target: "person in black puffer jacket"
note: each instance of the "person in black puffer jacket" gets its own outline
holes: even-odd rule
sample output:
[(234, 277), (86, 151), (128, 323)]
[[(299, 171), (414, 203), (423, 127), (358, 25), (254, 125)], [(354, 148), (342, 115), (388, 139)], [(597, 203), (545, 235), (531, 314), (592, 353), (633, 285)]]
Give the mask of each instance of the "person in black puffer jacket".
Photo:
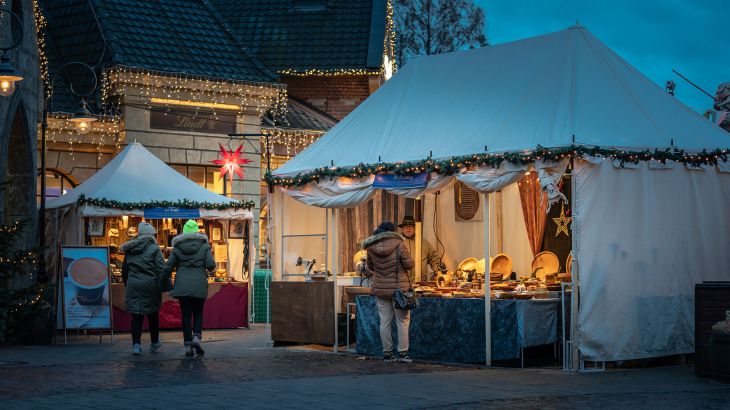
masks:
[(138, 237), (128, 241), (120, 247), (125, 256), (122, 266), (122, 275), (125, 286), (125, 308), (132, 316), (132, 328), (133, 354), (137, 355), (141, 354), (141, 336), (144, 317), (147, 315), (151, 338), (150, 352), (154, 352), (160, 349), (161, 345), (159, 338), (159, 312), (161, 305), (161, 292), (160, 279), (165, 263), (160, 249), (156, 242), (154, 226), (143, 222), (138, 225)]

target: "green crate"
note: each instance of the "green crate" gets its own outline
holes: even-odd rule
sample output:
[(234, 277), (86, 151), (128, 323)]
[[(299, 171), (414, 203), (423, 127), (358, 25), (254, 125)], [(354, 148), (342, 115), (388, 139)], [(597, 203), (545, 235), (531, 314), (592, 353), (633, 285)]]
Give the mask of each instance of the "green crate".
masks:
[[(270, 323), (271, 312), (270, 305), (268, 305), (268, 291), (271, 279), (272, 271), (269, 269), (256, 269), (254, 272), (254, 279), (253, 283), (254, 287), (253, 312), (254, 314), (253, 323)], [(267, 306), (268, 308), (268, 315), (267, 312)]]

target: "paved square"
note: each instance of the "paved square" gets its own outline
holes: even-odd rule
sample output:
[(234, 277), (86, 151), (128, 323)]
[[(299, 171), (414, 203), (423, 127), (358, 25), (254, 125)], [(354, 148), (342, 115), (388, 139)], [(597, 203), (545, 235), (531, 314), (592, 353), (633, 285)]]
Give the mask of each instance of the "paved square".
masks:
[(112, 346), (107, 335), (100, 345), (98, 337), (70, 336), (68, 345), (0, 348), (0, 409), (98, 408), (119, 409), (163, 409), (318, 408), (564, 408), (675, 408), (730, 409), (730, 386), (695, 377), (690, 366), (661, 367), (637, 370), (613, 370), (590, 374), (567, 374), (555, 369), (486, 369), (478, 367), (441, 365), (428, 363), (386, 364), (379, 360), (304, 348), (274, 348), (269, 346), (268, 329), (259, 328), (251, 330), (216, 331), (204, 333), (206, 354), (203, 358), (184, 358), (180, 334), (176, 332), (162, 333), (163, 351), (153, 354), (146, 352), (140, 357), (131, 356), (130, 335), (117, 335)]

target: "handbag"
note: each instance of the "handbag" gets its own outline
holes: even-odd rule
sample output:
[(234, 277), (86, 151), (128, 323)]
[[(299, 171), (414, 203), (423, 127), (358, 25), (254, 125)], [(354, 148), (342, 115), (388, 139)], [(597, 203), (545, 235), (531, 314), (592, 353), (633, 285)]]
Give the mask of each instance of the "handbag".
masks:
[(398, 248), (396, 248), (396, 266), (395, 270), (396, 280), (396, 288), (393, 300), (394, 300), (394, 308), (401, 310), (411, 310), (419, 307), (419, 301), (414, 290), (409, 278), (410, 288), (406, 291), (401, 291), (398, 282), (398, 267), (400, 264), (400, 257)]

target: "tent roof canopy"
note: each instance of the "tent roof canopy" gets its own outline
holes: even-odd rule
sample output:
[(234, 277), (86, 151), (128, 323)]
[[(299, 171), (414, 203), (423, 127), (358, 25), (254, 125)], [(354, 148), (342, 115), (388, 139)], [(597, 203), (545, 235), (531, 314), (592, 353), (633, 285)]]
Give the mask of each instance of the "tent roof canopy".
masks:
[(57, 208), (77, 203), (81, 195), (87, 200), (104, 200), (121, 204), (132, 204), (168, 202), (178, 204), (186, 201), (200, 205), (205, 204), (207, 208), (229, 209), (245, 207), (242, 202), (212, 192), (190, 180), (166, 164), (138, 143), (134, 142), (113, 158), (109, 163), (80, 185), (62, 196), (47, 202), (47, 209)]
[(687, 107), (636, 70), (583, 27), (577, 26), (550, 34), (478, 49), (417, 58), (410, 61), (390, 80), (315, 143), (273, 172), (274, 177), (290, 177), (335, 166), (341, 169), (364, 164), (389, 164), (478, 154), (533, 151), (540, 147), (568, 147), (572, 145), (642, 151), (672, 147), (690, 152), (719, 149), (728, 146), (727, 133)]

